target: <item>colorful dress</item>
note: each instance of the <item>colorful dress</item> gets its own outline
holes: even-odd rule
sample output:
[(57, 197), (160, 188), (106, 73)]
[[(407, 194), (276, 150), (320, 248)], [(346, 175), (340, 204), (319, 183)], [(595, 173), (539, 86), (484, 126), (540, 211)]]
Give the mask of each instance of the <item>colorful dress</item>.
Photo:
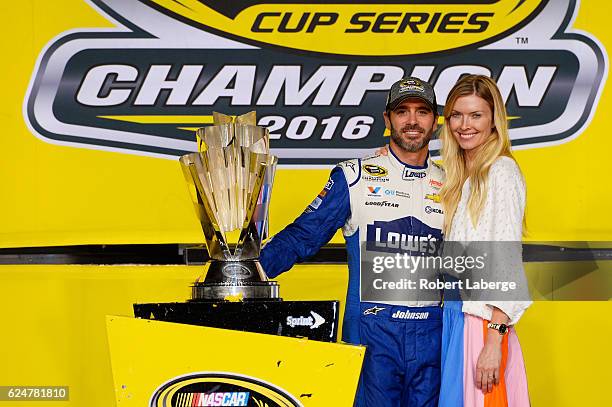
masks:
[[(509, 325), (515, 325), (532, 301), (461, 301), (456, 299), (452, 301), (445, 301), (443, 320), (442, 359), (442, 377), (439, 407), (525, 407), (530, 405), (529, 400), (525, 368), (521, 348), (514, 328), (510, 328), (509, 333), (504, 336), (502, 344), (502, 360), (500, 368), (500, 384), (494, 386), (492, 393), (484, 393), (476, 387), (476, 365), (488, 331), (487, 326), (492, 314), (492, 306), (499, 308), (510, 317)], [(525, 184), (519, 169), (514, 160), (508, 157), (499, 157), (491, 167), (488, 179), (486, 202), (476, 228), (472, 224), (467, 207), (470, 191), (469, 179), (463, 186), (461, 199), (456, 211), (447, 241), (464, 242), (520, 242), (522, 237), (522, 222), (525, 205)], [(511, 281), (520, 280), (526, 287), (524, 272), (520, 258), (520, 245), (518, 245), (518, 261), (510, 262), (514, 266), (500, 268), (504, 280)]]

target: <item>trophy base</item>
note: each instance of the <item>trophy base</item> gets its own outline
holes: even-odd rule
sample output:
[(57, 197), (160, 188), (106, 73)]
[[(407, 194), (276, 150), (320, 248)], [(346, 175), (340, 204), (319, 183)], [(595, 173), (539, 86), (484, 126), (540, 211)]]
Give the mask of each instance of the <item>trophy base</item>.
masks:
[(192, 295), (191, 302), (203, 301), (236, 300), (234, 301), (249, 300), (280, 300), (279, 293), (279, 285), (273, 281), (263, 281), (261, 282), (247, 282), (233, 283), (229, 282), (223, 283), (195, 283), (192, 287)]
[(235, 301), (264, 299), (269, 300), (274, 300), (279, 299), (279, 285), (273, 281), (269, 281), (259, 261), (255, 259), (250, 259), (246, 260), (234, 261), (215, 260), (211, 261), (204, 282), (197, 282), (193, 284), (191, 301), (220, 301), (224, 300)]

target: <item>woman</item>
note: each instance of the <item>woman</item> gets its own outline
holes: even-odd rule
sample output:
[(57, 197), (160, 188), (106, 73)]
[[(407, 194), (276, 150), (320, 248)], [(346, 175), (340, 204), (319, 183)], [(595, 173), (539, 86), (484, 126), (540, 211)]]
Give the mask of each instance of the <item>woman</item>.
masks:
[[(506, 262), (493, 270), (497, 278), (501, 272), (505, 280), (516, 281), (526, 287), (520, 254), (520, 243), (523, 232), (525, 200), (525, 186), (522, 174), (511, 153), (506, 111), (499, 91), (494, 81), (485, 76), (469, 75), (460, 79), (450, 91), (444, 111), (445, 122), (441, 132), (443, 162), (447, 178), (439, 194), (445, 211), (445, 240), (463, 242), (488, 242), (497, 241), (516, 242), (518, 262)], [(526, 377), (521, 349), (513, 327), (531, 301), (446, 301), (444, 309), (442, 364), (442, 381), (439, 406), (492, 407), (529, 406)]]

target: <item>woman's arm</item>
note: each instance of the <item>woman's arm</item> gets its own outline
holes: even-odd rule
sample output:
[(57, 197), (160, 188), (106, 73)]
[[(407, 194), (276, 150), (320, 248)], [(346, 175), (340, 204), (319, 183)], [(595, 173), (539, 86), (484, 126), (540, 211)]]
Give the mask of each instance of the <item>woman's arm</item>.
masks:
[[(491, 392), (494, 384), (499, 384), (501, 359), (502, 359), (502, 348), (501, 348), (503, 337), (497, 330), (488, 327), (484, 346), (479, 356), (476, 367), (476, 386), (484, 392)], [(508, 324), (510, 319), (505, 313), (498, 308), (493, 307), (491, 322), (499, 324)]]
[[(527, 287), (522, 262), (522, 227), (525, 204), (525, 185), (519, 169), (515, 162), (505, 157), (499, 159), (492, 168), (490, 173), (488, 194), (487, 198), (490, 211), (488, 218), (489, 222), (490, 240), (494, 242), (491, 251), (497, 255), (490, 259), (495, 281), (513, 281), (523, 289), (509, 300), (500, 294), (499, 299), (490, 298), (485, 301), (490, 317), (490, 322), (504, 325), (515, 324), (529, 305)], [(502, 344), (503, 336), (496, 330), (489, 327), (476, 367), (476, 386), (484, 392), (491, 392), (494, 385), (499, 384), (502, 355)]]
[(482, 300), (464, 303), (464, 311), (487, 320), (492, 320), (492, 312), (496, 308), (504, 312), (510, 319), (508, 325), (516, 324), (530, 304), (526, 278), (524, 272), (522, 260), (522, 227), (525, 204), (525, 185), (518, 166), (510, 157), (500, 157), (492, 166), (489, 175), (485, 208), (475, 231), (480, 243), (476, 242), (476, 247), (487, 252), (486, 268), (479, 275), (489, 282), (516, 282), (517, 289), (506, 292), (486, 293), (474, 292), (472, 298)]

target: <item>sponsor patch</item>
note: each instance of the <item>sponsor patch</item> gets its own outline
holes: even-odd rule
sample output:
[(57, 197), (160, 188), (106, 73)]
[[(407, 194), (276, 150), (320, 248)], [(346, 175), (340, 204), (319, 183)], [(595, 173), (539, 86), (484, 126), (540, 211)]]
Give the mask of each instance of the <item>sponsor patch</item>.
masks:
[(399, 93), (415, 90), (419, 92), (424, 92), (424, 89), (421, 83), (411, 79), (407, 79), (400, 82), (400, 84)]
[(414, 216), (408, 216), (403, 218), (386, 221), (375, 221), (371, 224), (367, 224), (366, 235), (366, 246), (367, 250), (386, 252), (397, 252), (398, 249), (404, 251), (416, 254), (434, 254), (438, 251), (440, 242), (442, 241), (442, 233), (440, 229), (431, 227)]
[(356, 173), (355, 164), (354, 162), (349, 161), (344, 163), (344, 165), (348, 168), (349, 168), (354, 172), (352, 173)]
[(420, 171), (411, 169), (407, 167), (404, 170), (403, 174), (402, 179), (407, 180), (421, 179), (427, 176), (425, 171)]
[(425, 212), (428, 214), (435, 213), (439, 214), (443, 214), (444, 213), (443, 210), (436, 208), (434, 208), (430, 206), (426, 206), (425, 208)]
[(363, 315), (377, 315), (378, 313), (387, 308), (375, 306), (374, 307), (366, 309), (363, 313)]
[(322, 202), (322, 198), (318, 196), (312, 201), (312, 202), (309, 206), (314, 210), (318, 209)]
[(383, 196), (390, 197), (396, 197), (394, 196), (405, 198), (410, 198), (410, 194), (405, 192), (393, 189), (383, 188), (379, 186), (368, 186), (368, 191), (367, 196), (374, 197), (379, 197)]
[(390, 202), (385, 200), (386, 201), (366, 201), (365, 204), (367, 206), (375, 206), (384, 207), (395, 208), (399, 208), (399, 203)]
[(441, 199), (439, 195), (435, 193), (431, 194), (426, 194), (425, 197), (426, 200), (430, 200), (434, 202), (439, 203), (441, 202)]
[(378, 177), (366, 175), (365, 175), (361, 177), (363, 180), (371, 182), (375, 182), (382, 183), (389, 182), (389, 177)]
[(442, 188), (443, 184), (442, 182), (432, 179), (430, 179), (429, 184), (432, 187), (438, 189)]
[(315, 329), (319, 327), (326, 322), (324, 318), (320, 315), (313, 311), (311, 311), (309, 316), (298, 316), (300, 317), (287, 316), (286, 324), (291, 327), (297, 327), (299, 326), (308, 327), (311, 329)]
[(363, 170), (368, 174), (371, 176), (376, 177), (385, 177), (388, 175), (388, 171), (386, 168), (376, 165), (370, 164), (367, 164), (363, 165)]

